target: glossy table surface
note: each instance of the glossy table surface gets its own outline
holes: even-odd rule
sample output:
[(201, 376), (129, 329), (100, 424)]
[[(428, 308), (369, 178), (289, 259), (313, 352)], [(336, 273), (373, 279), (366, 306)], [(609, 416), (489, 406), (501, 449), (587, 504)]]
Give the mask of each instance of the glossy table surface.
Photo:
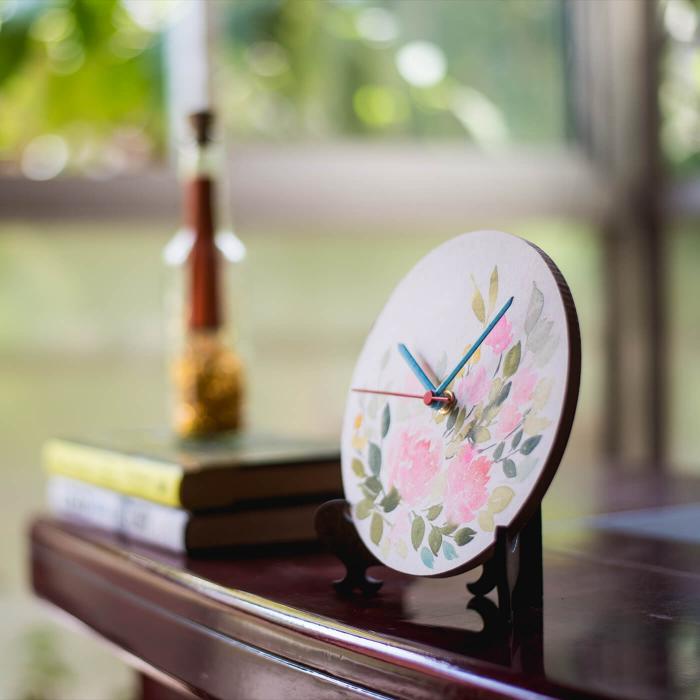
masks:
[(598, 484), (599, 502), (598, 515), (545, 522), (544, 605), (524, 611), (513, 629), (487, 623), (469, 604), (465, 583), (475, 575), (419, 580), (378, 567), (372, 571), (386, 582), (378, 596), (369, 599), (337, 597), (329, 583), (343, 571), (336, 559), (322, 552), (281, 552), (230, 559), (187, 559), (121, 542), (103, 533), (47, 519), (38, 519), (32, 526), (32, 581), (37, 594), (63, 609), (139, 661), (202, 697), (294, 697), (546, 697), (700, 698), (700, 483), (613, 476)]

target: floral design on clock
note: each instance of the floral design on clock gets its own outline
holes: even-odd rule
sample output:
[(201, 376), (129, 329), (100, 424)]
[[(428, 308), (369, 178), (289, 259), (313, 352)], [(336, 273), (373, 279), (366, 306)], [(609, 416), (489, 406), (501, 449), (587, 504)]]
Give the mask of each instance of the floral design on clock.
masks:
[[(369, 539), (385, 559), (397, 556), (405, 560), (413, 550), (428, 570), (435, 569), (440, 560), (453, 561), (481, 534), (495, 531), (495, 517), (509, 506), (515, 494), (513, 485), (527, 480), (540, 466), (542, 433), (549, 428), (554, 418), (546, 410), (554, 379), (545, 371), (560, 342), (556, 324), (544, 311), (545, 297), (536, 280), (531, 280), (524, 322), (515, 325), (505, 314), (449, 386), (457, 399), (450, 411), (432, 410), (432, 420), (426, 421), (424, 415), (401, 407), (396, 401), (362, 397), (357, 399), (358, 410), (352, 422), (352, 470), (360, 496), (352, 504), (355, 519), (368, 524)], [(480, 289), (472, 276), (472, 303), (465, 303), (465, 312), (472, 314), (478, 326), (485, 329), (499, 303), (499, 272), (497, 264), (490, 273), (487, 290)], [(390, 347), (384, 353), (377, 369), (377, 386), (387, 386), (383, 379), (394, 350)], [(446, 359), (434, 370), (440, 377), (444, 374)]]

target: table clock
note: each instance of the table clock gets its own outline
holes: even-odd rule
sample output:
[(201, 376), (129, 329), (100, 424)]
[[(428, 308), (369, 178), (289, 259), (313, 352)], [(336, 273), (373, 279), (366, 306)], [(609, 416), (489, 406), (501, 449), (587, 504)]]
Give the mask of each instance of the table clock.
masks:
[[(496, 231), (479, 231), (455, 237), (427, 254), (396, 287), (371, 329), (355, 367), (347, 400), (341, 443), (344, 495), (342, 527), (329, 512), (319, 514), (319, 532), (351, 569), (377, 562), (417, 577), (454, 575), (493, 559), (500, 543), (507, 549), (529, 523), (539, 523), (539, 506), (563, 455), (573, 421), (579, 389), (581, 356), (578, 320), (570, 290), (554, 262), (538, 247), (516, 236)], [(344, 584), (369, 590), (379, 586), (352, 570)]]

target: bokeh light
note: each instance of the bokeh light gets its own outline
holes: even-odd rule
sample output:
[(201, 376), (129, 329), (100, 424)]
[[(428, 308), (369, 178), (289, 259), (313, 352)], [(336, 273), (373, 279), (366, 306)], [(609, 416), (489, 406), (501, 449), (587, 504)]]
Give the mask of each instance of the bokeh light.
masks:
[(443, 80), (447, 72), (447, 62), (443, 51), (435, 44), (425, 41), (416, 41), (405, 45), (398, 52), (396, 58), (397, 69), (402, 77), (409, 83), (417, 87), (429, 87), (435, 85)]
[(75, 29), (75, 19), (66, 7), (51, 7), (37, 17), (31, 26), (30, 32), (32, 37), (47, 43), (53, 43), (62, 41), (68, 37)]
[(687, 0), (667, 0), (664, 12), (664, 24), (667, 31), (672, 38), (677, 41), (686, 42), (692, 41), (695, 36), (697, 30), (698, 22), (697, 12), (691, 3)]
[(495, 104), (476, 89), (458, 86), (451, 91), (451, 109), (460, 122), (480, 146), (490, 148), (506, 144), (509, 136), (504, 116)]
[[(153, 32), (162, 30), (177, 20), (180, 13), (185, 11), (184, 0), (122, 0), (123, 5), (131, 17), (137, 25), (146, 30)], [(189, 0), (192, 1), (201, 1), (199, 0)]]
[(363, 10), (358, 14), (356, 22), (356, 28), (360, 36), (370, 42), (374, 42), (380, 44), (389, 44), (395, 40), (399, 34), (399, 25), (395, 15), (388, 10), (380, 7), (372, 7)]
[(408, 115), (408, 107), (401, 93), (391, 88), (378, 85), (365, 85), (357, 90), (353, 99), (353, 105), (356, 113), (363, 122), (376, 127), (386, 127), (406, 119)]
[(35, 138), (25, 147), (21, 161), (21, 168), (24, 175), (28, 178), (34, 180), (48, 180), (54, 178), (62, 172), (68, 162), (69, 152), (68, 145), (63, 137), (53, 134), (46, 134)]

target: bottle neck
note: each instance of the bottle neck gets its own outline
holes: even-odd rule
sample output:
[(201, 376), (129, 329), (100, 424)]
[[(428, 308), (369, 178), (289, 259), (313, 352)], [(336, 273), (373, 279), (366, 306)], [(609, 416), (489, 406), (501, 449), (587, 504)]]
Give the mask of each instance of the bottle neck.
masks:
[(222, 323), (222, 314), (219, 285), (219, 264), (215, 241), (215, 225), (214, 197), (215, 183), (210, 172), (198, 168), (197, 172), (192, 173), (187, 179), (185, 196), (186, 208), (185, 218), (187, 223), (194, 233), (194, 242), (188, 262), (190, 277), (190, 307), (189, 326), (191, 330), (217, 330)]
[(216, 228), (214, 205), (215, 184), (209, 175), (199, 175), (187, 182), (185, 196), (186, 206), (185, 217), (186, 223), (195, 234), (195, 242), (201, 239), (213, 239)]

